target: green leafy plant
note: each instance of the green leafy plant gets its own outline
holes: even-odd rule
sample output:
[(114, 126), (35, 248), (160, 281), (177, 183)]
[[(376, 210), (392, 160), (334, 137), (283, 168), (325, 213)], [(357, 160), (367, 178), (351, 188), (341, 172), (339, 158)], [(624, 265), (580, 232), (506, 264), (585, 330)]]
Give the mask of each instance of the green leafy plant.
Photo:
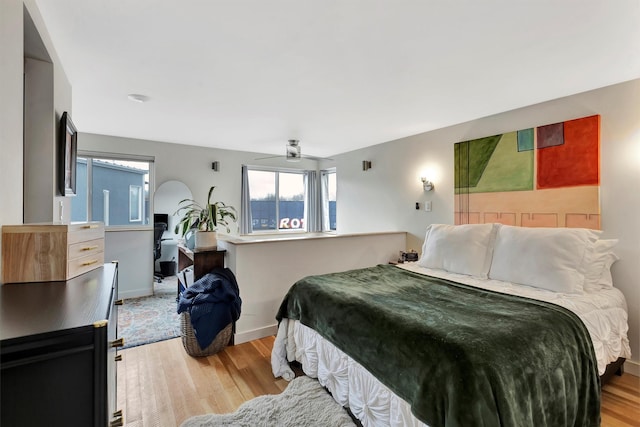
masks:
[(211, 202), (212, 193), (216, 186), (212, 186), (208, 193), (207, 202), (204, 206), (192, 199), (185, 199), (179, 202), (179, 208), (173, 215), (181, 215), (180, 221), (175, 228), (175, 233), (183, 236), (191, 229), (195, 229), (203, 231), (216, 231), (218, 226), (224, 226), (229, 234), (230, 230), (229, 223), (237, 221), (237, 212), (235, 208), (219, 201)]

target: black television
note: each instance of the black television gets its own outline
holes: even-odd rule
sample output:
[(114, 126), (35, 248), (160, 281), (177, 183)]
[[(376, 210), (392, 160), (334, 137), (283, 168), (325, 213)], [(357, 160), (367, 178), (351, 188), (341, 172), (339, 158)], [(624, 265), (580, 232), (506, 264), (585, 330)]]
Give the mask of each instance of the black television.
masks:
[(168, 223), (169, 215), (165, 213), (154, 213), (154, 223), (164, 223), (168, 225)]
[(77, 149), (77, 131), (68, 113), (64, 112), (60, 120), (59, 138), (58, 145), (58, 156), (59, 160), (58, 165), (59, 189), (62, 196), (74, 196), (76, 193), (76, 171)]

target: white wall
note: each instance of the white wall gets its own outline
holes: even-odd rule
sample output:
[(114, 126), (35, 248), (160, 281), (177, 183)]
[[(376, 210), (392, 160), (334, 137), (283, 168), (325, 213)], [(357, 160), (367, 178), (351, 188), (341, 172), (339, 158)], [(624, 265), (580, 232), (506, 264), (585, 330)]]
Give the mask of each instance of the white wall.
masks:
[(68, 222), (70, 218), (70, 198), (65, 198), (58, 189), (58, 155), (60, 119), (65, 110), (73, 116), (71, 106), (71, 86), (57, 56), (39, 12), (33, 1), (25, 1), (26, 11), (24, 19), (24, 52), (25, 58), (24, 79), (24, 182), (23, 219), (25, 223), (57, 221)]
[[(601, 206), (603, 237), (620, 239), (616, 251), (621, 260), (612, 268), (615, 284), (625, 295), (629, 308), (629, 338), (635, 364), (627, 365), (638, 374), (638, 362), (640, 358), (640, 288), (637, 275), (637, 264), (640, 259), (640, 221), (636, 213), (640, 210), (640, 79), (504, 113), (336, 156), (338, 175), (338, 196), (337, 223), (340, 232), (356, 232), (406, 229), (408, 247), (420, 250), (426, 225), (433, 223), (453, 223), (453, 208), (454, 204), (453, 147), (456, 142), (597, 114), (601, 115)], [(435, 184), (435, 191), (424, 194), (419, 178), (423, 169), (431, 170), (428, 176)], [(415, 211), (415, 202), (433, 201), (433, 212)], [(361, 160), (371, 160), (373, 168), (366, 172), (361, 171)]]
[[(1, 0), (0, 5), (0, 76), (0, 147), (2, 151), (0, 158), (0, 180), (3, 184), (0, 188), (0, 226), (4, 224), (21, 224), (23, 220), (23, 207), (24, 203), (23, 188), (23, 111), (24, 29), (23, 11), (26, 7), (39, 33), (43, 43), (53, 63), (53, 119), (61, 117), (63, 111), (71, 111), (71, 87), (59, 60), (36, 4), (36, 0)], [(26, 171), (31, 176), (39, 176), (50, 186), (55, 177), (55, 170), (51, 169), (44, 171), (33, 168)], [(50, 194), (49, 199), (48, 211), (53, 221), (54, 208), (60, 200), (68, 207), (70, 199)], [(55, 135), (51, 135), (48, 144), (55, 144)], [(65, 207), (66, 213), (71, 211)], [(2, 249), (0, 241), (0, 254)]]
[[(0, 69), (0, 147), (2, 151), (0, 158), (0, 182), (5, 184), (0, 186), (0, 224), (20, 224), (22, 220), (23, 190), (22, 178), (23, 140), (22, 120), (23, 112), (23, 4), (21, 0), (1, 0), (0, 5)], [(2, 249), (0, 240), (0, 257)]]
[(105, 231), (105, 262), (119, 261), (118, 274), (118, 298), (131, 298), (150, 295), (153, 289), (153, 273), (152, 269), (153, 259), (151, 248), (153, 243), (153, 232), (138, 230), (134, 231)]
[(268, 240), (252, 243), (233, 243), (219, 239), (219, 247), (227, 250), (225, 263), (234, 273), (238, 282), (242, 304), (242, 314), (236, 325), (235, 343), (240, 343), (275, 334), (277, 327), (275, 316), (280, 305), (289, 288), (297, 281), (307, 276), (368, 267), (397, 259), (399, 251), (405, 248), (405, 232), (384, 234), (355, 235), (287, 240)]
[(57, 155), (56, 132), (54, 105), (54, 80), (53, 65), (47, 61), (25, 58), (24, 135), (24, 162), (28, 171), (38, 171), (38, 173), (26, 173), (24, 177), (24, 223), (31, 223), (52, 221), (53, 205), (52, 201), (57, 190), (57, 180), (55, 175)]

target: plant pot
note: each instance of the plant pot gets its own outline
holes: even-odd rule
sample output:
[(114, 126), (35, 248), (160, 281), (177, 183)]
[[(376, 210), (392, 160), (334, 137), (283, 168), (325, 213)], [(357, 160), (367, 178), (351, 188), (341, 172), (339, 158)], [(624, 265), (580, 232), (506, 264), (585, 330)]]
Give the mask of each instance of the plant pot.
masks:
[(213, 249), (217, 247), (217, 231), (196, 231), (195, 236), (195, 249)]
[(188, 232), (184, 235), (185, 243), (186, 247), (192, 251), (195, 247), (195, 230), (191, 229), (193, 230), (186, 231)]

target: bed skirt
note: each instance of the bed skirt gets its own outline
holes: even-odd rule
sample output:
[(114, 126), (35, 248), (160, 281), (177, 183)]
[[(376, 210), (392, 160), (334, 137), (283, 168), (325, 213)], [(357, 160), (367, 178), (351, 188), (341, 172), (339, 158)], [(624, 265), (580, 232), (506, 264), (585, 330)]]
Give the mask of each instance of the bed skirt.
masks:
[(343, 406), (348, 407), (364, 426), (419, 427), (427, 426), (412, 415), (409, 404), (391, 391), (359, 364), (313, 330), (296, 320), (283, 319), (280, 324), (272, 355), (272, 367), (274, 376), (290, 380), (295, 376), (287, 362), (299, 361), (305, 374), (319, 380), (320, 384), (327, 388), (335, 400)]

